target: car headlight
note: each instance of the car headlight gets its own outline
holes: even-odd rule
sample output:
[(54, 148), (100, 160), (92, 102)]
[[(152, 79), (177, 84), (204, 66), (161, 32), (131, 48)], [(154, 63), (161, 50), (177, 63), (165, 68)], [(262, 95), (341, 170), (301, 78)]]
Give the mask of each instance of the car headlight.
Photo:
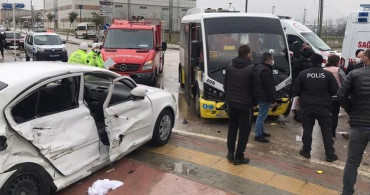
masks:
[(40, 47), (36, 47), (36, 51), (39, 52), (39, 51), (42, 52), (44, 51), (44, 49)]
[(225, 101), (225, 93), (207, 84), (204, 84), (204, 99), (214, 101)]
[(153, 67), (153, 63), (154, 65), (153, 60), (149, 60), (151, 61), (147, 61), (142, 68), (142, 70), (151, 70)]

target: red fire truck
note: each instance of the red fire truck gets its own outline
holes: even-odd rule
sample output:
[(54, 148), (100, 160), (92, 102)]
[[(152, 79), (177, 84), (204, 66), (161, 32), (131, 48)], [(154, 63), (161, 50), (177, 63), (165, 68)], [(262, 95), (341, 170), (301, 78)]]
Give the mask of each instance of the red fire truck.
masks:
[(167, 47), (166, 42), (162, 42), (163, 33), (162, 32), (162, 21), (158, 20), (140, 20), (142, 21), (113, 20), (113, 24), (109, 27), (101, 52), (104, 61), (110, 59), (114, 61), (114, 65), (110, 67), (110, 70), (114, 71), (122, 75), (127, 75), (134, 79), (138, 83), (155, 86), (157, 81), (158, 74), (162, 72), (164, 67), (164, 54)]

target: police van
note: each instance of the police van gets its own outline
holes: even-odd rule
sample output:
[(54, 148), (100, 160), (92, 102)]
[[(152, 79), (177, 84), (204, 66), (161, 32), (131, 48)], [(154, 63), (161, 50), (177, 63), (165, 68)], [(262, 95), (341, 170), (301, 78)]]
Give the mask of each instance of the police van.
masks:
[(355, 54), (356, 50), (361, 49), (365, 50), (370, 48), (370, 4), (363, 4), (360, 6), (364, 9), (361, 11), (357, 11), (353, 12), (348, 16), (347, 23), (344, 40), (343, 41), (342, 56), (341, 61), (343, 68), (347, 68), (349, 63), (354, 62), (355, 58), (356, 58)]
[[(336, 51), (332, 50), (326, 43), (311, 30), (306, 26), (298, 22), (293, 20), (289, 17), (285, 16), (279, 16), (281, 20), (281, 22), (286, 34), (289, 46), (292, 46), (293, 43), (297, 41), (301, 43), (301, 44), (306, 43), (308, 43), (316, 53), (322, 55), (324, 59), (324, 63), (326, 63), (328, 56), (332, 54), (340, 55), (341, 54)], [(292, 51), (291, 47), (290, 50)]]

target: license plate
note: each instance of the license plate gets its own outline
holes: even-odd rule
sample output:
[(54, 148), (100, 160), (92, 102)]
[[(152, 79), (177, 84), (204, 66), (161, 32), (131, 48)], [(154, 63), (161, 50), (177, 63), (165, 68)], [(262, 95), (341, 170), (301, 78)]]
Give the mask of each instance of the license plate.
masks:
[(59, 55), (57, 54), (53, 54), (49, 56), (52, 58), (59, 57)]

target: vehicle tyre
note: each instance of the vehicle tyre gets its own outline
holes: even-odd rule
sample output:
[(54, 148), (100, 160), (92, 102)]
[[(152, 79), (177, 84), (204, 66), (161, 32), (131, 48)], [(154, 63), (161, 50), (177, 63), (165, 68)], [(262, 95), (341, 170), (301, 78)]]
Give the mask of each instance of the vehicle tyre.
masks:
[(151, 86), (156, 87), (157, 85), (157, 83), (158, 79), (157, 81), (158, 77), (157, 73), (155, 73), (154, 76), (153, 80), (151, 84)]
[(195, 98), (194, 103), (196, 114), (196, 115), (200, 117), (201, 113), (200, 108), (200, 92), (198, 86), (196, 89), (196, 93), (194, 97)]
[(161, 65), (159, 71), (159, 73), (163, 73), (164, 65), (164, 55), (162, 55), (161, 60)]
[(32, 56), (33, 61), (38, 61), (38, 60), (35, 54), (33, 54), (33, 58)]
[(26, 61), (30, 61), (30, 57), (27, 55), (27, 52), (25, 52)]
[(17, 170), (5, 183), (1, 189), (0, 194), (5, 195), (20, 195), (24, 194), (31, 195), (37, 195), (41, 194), (46, 195), (51, 194), (56, 190), (52, 187), (53, 185), (49, 175), (43, 170), (38, 170), (41, 168), (34, 168), (37, 166), (30, 164), (22, 166), (14, 167), (13, 170)]
[(86, 34), (82, 35), (84, 36), (84, 39), (88, 39), (88, 35)]
[(169, 139), (172, 132), (172, 129), (174, 125), (174, 117), (170, 110), (168, 109), (164, 109), (159, 115), (158, 117), (154, 128), (152, 140), (149, 143), (150, 145), (155, 146), (161, 146), (167, 143)]
[(179, 78), (179, 81), (181, 89), (182, 88), (184, 88), (184, 81), (182, 79), (182, 69), (180, 64), (179, 66), (179, 76), (178, 74)]
[(75, 38), (78, 38), (78, 36), (76, 32), (75, 34)]

